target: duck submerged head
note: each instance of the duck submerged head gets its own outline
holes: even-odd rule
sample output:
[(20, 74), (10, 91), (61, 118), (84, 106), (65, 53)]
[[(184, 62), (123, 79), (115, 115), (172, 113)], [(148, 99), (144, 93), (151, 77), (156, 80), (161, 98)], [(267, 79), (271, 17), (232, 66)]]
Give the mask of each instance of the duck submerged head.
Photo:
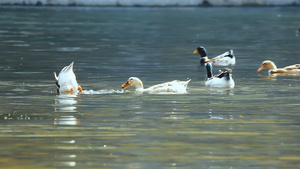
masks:
[(131, 86), (135, 87), (137, 89), (143, 89), (143, 84), (141, 80), (139, 78), (135, 77), (131, 77), (122, 85), (122, 89), (126, 89)]

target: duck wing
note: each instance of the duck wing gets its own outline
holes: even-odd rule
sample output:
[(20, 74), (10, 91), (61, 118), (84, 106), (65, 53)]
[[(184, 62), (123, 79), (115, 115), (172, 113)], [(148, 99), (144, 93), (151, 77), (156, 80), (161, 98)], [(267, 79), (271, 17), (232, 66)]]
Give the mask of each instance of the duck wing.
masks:
[(168, 93), (186, 93), (186, 90), (187, 86), (191, 79), (187, 80), (189, 81), (182, 81), (176, 80), (169, 82), (167, 82), (155, 85), (150, 87), (146, 89), (144, 89), (144, 92), (153, 93), (161, 94)]
[(230, 50), (226, 52), (211, 59), (209, 60), (215, 65), (222, 65), (220, 66), (234, 65), (235, 63), (235, 57), (233, 51), (234, 50)]
[(288, 70), (291, 70), (300, 69), (300, 64), (296, 64), (288, 66), (287, 66), (282, 69)]
[(211, 59), (212, 61), (217, 60), (218, 60), (222, 59), (226, 57), (233, 58), (234, 56), (233, 50), (231, 50), (224, 52), (224, 53), (217, 56)]

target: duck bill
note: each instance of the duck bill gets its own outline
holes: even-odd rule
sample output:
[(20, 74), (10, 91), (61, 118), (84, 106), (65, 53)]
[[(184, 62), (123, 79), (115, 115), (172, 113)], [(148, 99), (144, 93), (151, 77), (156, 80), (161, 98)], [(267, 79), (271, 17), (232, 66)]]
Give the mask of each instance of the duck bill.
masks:
[(265, 68), (261, 66), (257, 71), (258, 72), (264, 69)]
[(197, 48), (193, 53), (193, 54), (197, 54), (198, 52)]
[(129, 82), (128, 81), (126, 82), (122, 85), (122, 89), (126, 89), (131, 86)]

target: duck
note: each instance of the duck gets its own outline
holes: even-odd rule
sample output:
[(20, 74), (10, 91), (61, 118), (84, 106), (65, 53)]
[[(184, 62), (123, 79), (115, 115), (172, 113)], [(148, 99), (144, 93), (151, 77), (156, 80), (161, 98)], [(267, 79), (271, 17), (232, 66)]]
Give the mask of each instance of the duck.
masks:
[(300, 33), (300, 29), (299, 29), (295, 31), (297, 32), (295, 33)]
[(76, 76), (73, 69), (74, 64), (74, 60), (70, 65), (64, 67), (60, 72), (58, 76), (57, 75), (55, 71), (54, 73), (53, 71), (56, 82), (57, 90), (57, 94), (62, 94), (60, 93), (69, 94), (76, 94), (80, 92), (82, 92), (82, 88), (78, 83), (76, 79)]
[(187, 89), (188, 84), (191, 80), (191, 79), (184, 81), (175, 80), (170, 82), (167, 82), (155, 85), (148, 88), (144, 89), (143, 82), (137, 77), (131, 77), (122, 85), (122, 89), (126, 89), (131, 86), (135, 87), (135, 91), (138, 93), (142, 93), (145, 92), (151, 94), (164, 94), (169, 93), (178, 94), (182, 94), (187, 93), (186, 89)]
[(277, 68), (277, 67), (273, 61), (269, 60), (264, 60), (266, 61), (263, 61), (261, 65), (258, 69), (257, 72), (258, 72), (264, 69), (268, 69), (269, 70), (268, 73), (271, 74), (291, 74), (300, 73), (300, 64), (296, 64), (288, 66), (281, 68)]
[(194, 54), (199, 53), (201, 57), (200, 58), (200, 64), (204, 65), (206, 63), (210, 62), (214, 65), (226, 66), (233, 65), (231, 66), (235, 65), (236, 61), (236, 59), (232, 49), (223, 53), (211, 59), (208, 59), (207, 52), (205, 48), (206, 47), (200, 46), (193, 52)]
[(219, 74), (215, 76), (214, 77), (212, 71), (212, 67), (211, 63), (208, 62), (206, 65), (207, 75), (207, 79), (205, 83), (205, 86), (212, 87), (218, 87), (220, 88), (225, 87), (234, 88), (235, 84), (234, 80), (233, 80), (231, 72), (232, 72), (231, 69), (226, 69), (223, 71), (219, 71)]

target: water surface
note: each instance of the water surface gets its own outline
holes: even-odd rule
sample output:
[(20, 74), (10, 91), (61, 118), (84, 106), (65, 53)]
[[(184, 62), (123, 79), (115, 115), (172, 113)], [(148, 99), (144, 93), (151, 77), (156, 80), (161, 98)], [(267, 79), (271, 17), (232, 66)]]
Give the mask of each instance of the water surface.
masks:
[[(1, 74), (0, 85), (1, 93), (0, 128), (1, 168), (201, 168), (300, 168), (300, 161), (300, 122), (299, 76), (285, 76), (269, 77), (266, 71), (256, 72), (262, 61), (268, 59), (274, 61), (278, 67), (299, 63), (299, 46), (300, 38), (295, 32), (299, 27), (300, 14), (298, 7), (242, 8), (106, 8), (81, 7), (0, 7), (0, 70)], [(213, 89), (203, 86), (206, 75), (205, 68), (199, 65), (199, 56), (192, 53), (198, 45), (205, 46), (211, 58), (232, 48), (237, 58), (236, 66), (231, 67), (236, 85), (234, 89)], [(131, 88), (124, 92), (120, 86), (131, 76), (136, 76), (143, 80), (145, 87), (167, 81), (192, 79), (188, 88), (188, 94), (174, 95), (165, 95), (135, 94)], [(57, 96), (53, 73), (58, 71), (75, 60), (75, 74), (85, 92), (76, 96)], [(224, 68), (215, 66), (213, 72)]]

